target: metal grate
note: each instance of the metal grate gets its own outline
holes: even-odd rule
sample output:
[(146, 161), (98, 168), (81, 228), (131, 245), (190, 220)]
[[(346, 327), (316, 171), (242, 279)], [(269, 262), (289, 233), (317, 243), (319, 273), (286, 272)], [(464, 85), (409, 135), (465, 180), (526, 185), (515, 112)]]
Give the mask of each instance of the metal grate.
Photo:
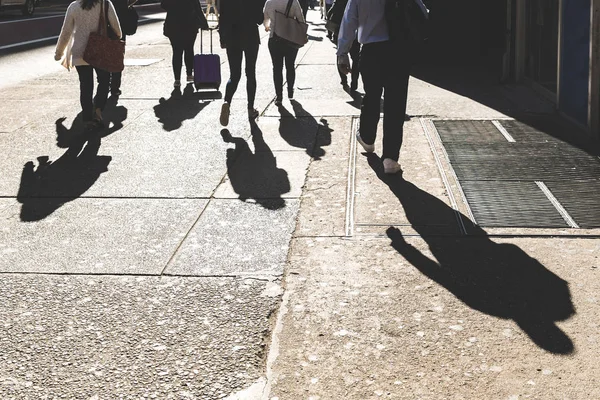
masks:
[(568, 226), (563, 218), (550, 201), (534, 182), (477, 181), (464, 181), (462, 185), (465, 195), (478, 225), (488, 227), (520, 227), (543, 228), (567, 228)]
[[(506, 120), (496, 121), (463, 121), (450, 120), (433, 122), (441, 138), (450, 162), (454, 170), (477, 223), (482, 226), (497, 227), (563, 228), (569, 226), (566, 219), (574, 226), (573, 220), (580, 228), (600, 228), (600, 162), (590, 141), (573, 132), (556, 118), (551, 117), (520, 121)], [(535, 181), (545, 184), (559, 203), (553, 204)], [(558, 209), (569, 214), (563, 218)], [(509, 142), (506, 138), (513, 138), (516, 142)], [(500, 131), (505, 129), (506, 137)]]
[(600, 181), (596, 180), (588, 181), (573, 181), (551, 182), (547, 183), (548, 188), (578, 225), (582, 228), (590, 229), (593, 228), (600, 228)]
[(433, 122), (444, 144), (456, 142), (465, 143), (491, 143), (495, 142), (502, 143), (506, 143), (506, 139), (494, 125), (492, 121), (454, 120), (437, 120)]

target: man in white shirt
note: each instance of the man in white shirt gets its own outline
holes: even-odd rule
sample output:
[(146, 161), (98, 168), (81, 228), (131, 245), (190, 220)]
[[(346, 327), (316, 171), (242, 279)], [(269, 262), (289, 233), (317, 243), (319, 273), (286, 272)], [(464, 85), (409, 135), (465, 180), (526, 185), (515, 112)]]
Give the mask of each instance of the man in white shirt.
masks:
[(349, 0), (342, 22), (338, 42), (338, 66), (343, 73), (350, 73), (348, 54), (356, 37), (362, 45), (360, 57), (360, 68), (365, 94), (361, 108), (360, 128), (356, 138), (368, 154), (374, 152), (377, 129), (380, 117), (380, 103), (385, 90), (384, 105), (383, 148), (382, 160), (385, 174), (395, 174), (402, 171), (398, 160), (403, 138), (403, 127), (406, 108), (411, 56), (409, 43), (390, 40), (385, 11), (386, 0)]

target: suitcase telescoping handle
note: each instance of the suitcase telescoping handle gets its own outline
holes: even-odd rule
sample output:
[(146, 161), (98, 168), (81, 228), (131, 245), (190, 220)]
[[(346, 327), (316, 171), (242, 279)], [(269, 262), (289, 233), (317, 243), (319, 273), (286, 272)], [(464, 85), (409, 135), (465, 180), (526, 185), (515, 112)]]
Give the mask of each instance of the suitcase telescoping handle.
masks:
[[(213, 30), (215, 29), (209, 29), (210, 33), (210, 54), (213, 54)], [(200, 31), (200, 54), (204, 54), (203, 49), (203, 38), (202, 31)]]

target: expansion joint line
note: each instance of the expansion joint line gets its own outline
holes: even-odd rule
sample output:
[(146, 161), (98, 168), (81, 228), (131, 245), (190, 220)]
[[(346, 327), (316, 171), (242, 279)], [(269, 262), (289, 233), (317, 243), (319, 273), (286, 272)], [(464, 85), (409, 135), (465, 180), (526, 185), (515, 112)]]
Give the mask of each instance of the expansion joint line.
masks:
[(560, 214), (567, 224), (572, 228), (579, 229), (580, 227), (573, 219), (557, 198), (553, 194), (549, 188), (543, 182), (539, 181), (535, 181), (536, 185), (541, 189), (544, 194)]
[[(420, 121), (424, 132), (435, 160), (439, 172), (441, 176), (452, 207), (460, 229), (463, 235), (467, 235), (467, 231), (451, 187), (450, 183), (439, 156), (438, 152), (435, 147), (435, 144), (431, 135), (429, 125), (436, 133), (437, 131), (432, 121), (421, 118)], [(467, 202), (465, 203), (469, 209), (468, 210), (473, 222), (475, 222)], [(456, 179), (459, 189), (461, 184)], [(462, 194), (462, 187), (461, 189), (460, 189)]]
[(354, 211), (355, 193), (356, 161), (356, 145), (357, 147), (356, 135), (359, 123), (357, 118), (353, 118), (351, 130), (350, 153), (348, 171), (347, 193), (346, 208), (345, 231), (347, 237), (353, 236), (354, 230)]

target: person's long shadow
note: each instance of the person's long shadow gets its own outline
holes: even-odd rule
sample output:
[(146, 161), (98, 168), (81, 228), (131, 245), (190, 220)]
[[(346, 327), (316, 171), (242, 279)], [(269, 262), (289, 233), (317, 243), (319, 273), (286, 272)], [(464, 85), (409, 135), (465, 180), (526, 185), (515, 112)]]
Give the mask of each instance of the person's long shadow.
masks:
[[(333, 131), (329, 126), (327, 120), (323, 119), (319, 122), (309, 113), (306, 111), (298, 101), (292, 99), (293, 114), (282, 105), (278, 107), (279, 112), (281, 116), (280, 120), (279, 131), (281, 137), (291, 146), (305, 149), (307, 154), (316, 160), (320, 160), (327, 152), (322, 148), (330, 145), (332, 140), (331, 135)], [(315, 136), (311, 136), (311, 132), (316, 132)]]
[(50, 161), (48, 156), (38, 157), (38, 165), (36, 169), (33, 161), (27, 162), (24, 167), (17, 199), (22, 205), (20, 217), (21, 221), (26, 222), (39, 221), (49, 216), (66, 203), (77, 199), (89, 189), (98, 179), (102, 173), (108, 171), (108, 166), (112, 159), (110, 156), (98, 156), (101, 140), (100, 133), (88, 132), (71, 139), (68, 149), (57, 161)]
[(227, 128), (222, 130), (221, 134), (225, 142), (234, 144), (236, 148), (227, 150), (227, 166), (229, 179), (232, 187), (242, 201), (253, 199), (264, 208), (274, 210), (285, 208), (286, 202), (281, 196), (291, 190), (287, 172), (283, 169), (277, 167), (277, 160), (270, 148), (264, 141), (262, 132), (255, 122), (251, 122), (252, 140), (254, 146), (254, 152), (252, 152), (247, 142), (243, 138), (233, 137)]
[(164, 130), (170, 132), (181, 128), (184, 121), (194, 119), (210, 102), (204, 102), (200, 96), (196, 96), (194, 88), (192, 84), (187, 84), (182, 93), (181, 88), (177, 87), (172, 91), (171, 96), (167, 99), (161, 98), (158, 103), (154, 108), (155, 115), (163, 126)]
[[(393, 248), (423, 274), (441, 285), (472, 309), (503, 319), (511, 319), (541, 348), (554, 354), (571, 354), (574, 350), (574, 343), (555, 323), (565, 320), (575, 314), (568, 283), (547, 269), (542, 264), (515, 245), (494, 243), (480, 228), (475, 227), (477, 237), (444, 237), (427, 235), (418, 222), (423, 214), (447, 215), (449, 221), (456, 212), (440, 200), (399, 176), (385, 176), (379, 157), (370, 154), (368, 162), (380, 179), (385, 182), (403, 206), (408, 220), (426, 242), (435, 259), (430, 259), (418, 249), (406, 242), (400, 231), (392, 226), (386, 231)], [(466, 216), (460, 215), (466, 222), (470, 221)]]
[(118, 131), (124, 127), (124, 122), (128, 116), (128, 109), (123, 106), (118, 106), (112, 102), (110, 97), (103, 115), (104, 127), (88, 128), (85, 127), (81, 117), (82, 113), (77, 114), (70, 128), (63, 125), (67, 117), (62, 117), (56, 120), (55, 123), (57, 138), (57, 146), (64, 149), (69, 148), (72, 142), (77, 140), (79, 136), (90, 132), (102, 138), (104, 138)]

